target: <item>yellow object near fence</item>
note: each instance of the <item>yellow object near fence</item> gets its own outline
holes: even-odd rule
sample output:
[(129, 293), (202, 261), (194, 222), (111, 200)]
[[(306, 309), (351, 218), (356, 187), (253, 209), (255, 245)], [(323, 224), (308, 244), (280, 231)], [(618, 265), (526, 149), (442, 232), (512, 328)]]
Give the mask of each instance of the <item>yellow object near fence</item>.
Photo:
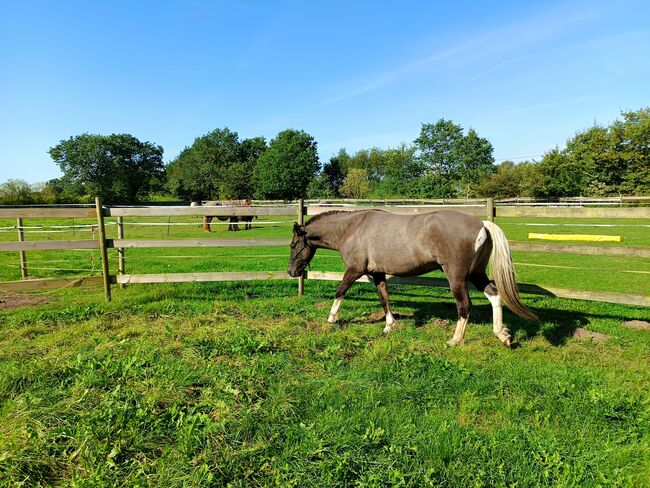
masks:
[(621, 236), (603, 235), (595, 235), (573, 234), (572, 235), (566, 234), (552, 234), (528, 233), (528, 239), (535, 239), (559, 241), (580, 241), (603, 242), (621, 242)]

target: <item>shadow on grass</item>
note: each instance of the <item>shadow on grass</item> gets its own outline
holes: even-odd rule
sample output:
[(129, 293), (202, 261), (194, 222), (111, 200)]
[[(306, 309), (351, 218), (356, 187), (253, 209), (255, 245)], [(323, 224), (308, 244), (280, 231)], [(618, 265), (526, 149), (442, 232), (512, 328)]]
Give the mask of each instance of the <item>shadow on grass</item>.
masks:
[[(222, 283), (205, 283), (149, 290), (131, 299), (137, 303), (144, 301), (149, 305), (165, 299), (188, 300), (200, 303), (206, 300), (217, 301), (235, 301), (260, 298), (289, 299), (295, 296), (297, 289), (296, 283), (277, 282), (224, 282)], [(527, 321), (517, 316), (504, 307), (504, 322), (518, 341), (525, 341), (541, 335), (553, 346), (562, 346), (575, 332), (577, 328), (589, 325), (593, 318), (625, 320), (624, 316), (607, 313), (603, 309), (590, 313), (551, 307), (546, 302), (543, 307), (535, 306), (535, 299), (526, 299), (539, 318), (539, 321)], [(453, 327), (457, 319), (456, 305), (448, 290), (438, 289), (424, 290), (401, 286), (399, 290), (391, 290), (393, 311), (397, 319), (413, 320), (414, 327), (421, 327), (434, 321), (439, 324), (443, 321), (448, 323)], [(377, 308), (363, 323), (380, 322), (384, 320), (379, 301), (373, 286), (369, 284), (356, 284), (346, 296), (346, 301), (362, 302)], [(309, 283), (304, 299), (309, 301), (326, 303), (328, 308), (338, 282)], [(492, 310), (489, 304), (475, 303), (472, 309), (470, 323), (492, 324)], [(355, 321), (343, 320), (339, 326), (344, 327)]]
[[(526, 340), (541, 335), (553, 346), (561, 346), (565, 344), (567, 339), (573, 336), (577, 328), (587, 326), (590, 322), (589, 315), (581, 312), (547, 308), (533, 308), (540, 320), (534, 321), (524, 320), (512, 313), (504, 306), (504, 323), (518, 340)], [(398, 311), (400, 307), (406, 307), (415, 308), (412, 316), (415, 327), (421, 327), (436, 319), (448, 321), (453, 325), (457, 319), (457, 313), (455, 303), (451, 302), (429, 301), (413, 301), (405, 302), (397, 300), (393, 303)], [(492, 309), (490, 305), (479, 304), (472, 307), (470, 322), (479, 323), (492, 323)]]

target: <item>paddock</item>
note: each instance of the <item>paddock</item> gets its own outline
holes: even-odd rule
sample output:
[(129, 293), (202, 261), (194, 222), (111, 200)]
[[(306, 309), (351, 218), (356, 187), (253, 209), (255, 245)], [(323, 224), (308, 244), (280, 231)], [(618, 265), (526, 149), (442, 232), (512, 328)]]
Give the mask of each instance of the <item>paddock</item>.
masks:
[[(96, 208), (64, 209), (75, 217), (54, 217), (52, 209), (21, 209), (22, 224), (14, 214), (0, 219), (0, 244), (13, 249), (0, 252), (0, 280), (13, 288), (0, 288), (0, 477), (35, 485), (61, 484), (79, 474), (95, 484), (127, 485), (146, 480), (154, 485), (231, 486), (417, 486), (520, 485), (525, 486), (644, 485), (650, 474), (647, 411), (649, 397), (650, 309), (647, 305), (611, 303), (612, 296), (646, 297), (650, 277), (648, 217), (500, 217), (496, 202), (493, 216), (512, 242), (519, 281), (546, 294), (523, 293), (523, 301), (539, 315), (539, 322), (527, 322), (506, 311), (503, 319), (515, 335), (517, 348), (507, 349), (493, 340), (490, 303), (477, 292), (464, 347), (446, 346), (457, 310), (440, 274), (424, 275), (417, 287), (403, 281), (391, 291), (400, 327), (386, 336), (373, 285), (361, 281), (349, 291), (336, 327), (326, 321), (342, 263), (336, 252), (317, 252), (300, 297), (298, 283), (287, 276), (288, 242), (299, 206), (266, 202), (258, 207), (287, 215), (260, 215), (250, 231), (233, 233), (218, 225), (207, 239), (200, 215), (108, 215), (115, 209), (100, 205), (104, 226), (103, 238)], [(623, 236), (622, 243), (532, 243), (526, 238), (534, 223), (553, 233), (615, 233)], [(105, 275), (110, 277), (111, 301), (105, 301)], [(572, 298), (561, 298), (556, 288), (571, 291)], [(589, 300), (577, 299), (581, 289)], [(159, 211), (139, 208), (127, 212)], [(478, 213), (488, 207), (469, 207)]]

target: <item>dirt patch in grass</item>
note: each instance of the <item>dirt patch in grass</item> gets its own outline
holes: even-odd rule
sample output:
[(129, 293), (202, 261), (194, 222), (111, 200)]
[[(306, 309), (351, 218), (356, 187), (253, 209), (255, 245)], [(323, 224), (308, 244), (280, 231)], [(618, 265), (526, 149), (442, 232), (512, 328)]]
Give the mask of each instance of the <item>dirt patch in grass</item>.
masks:
[(14, 310), (18, 308), (44, 304), (49, 302), (51, 298), (35, 295), (20, 295), (4, 293), (0, 293), (0, 311)]
[(599, 343), (607, 340), (608, 336), (604, 334), (590, 331), (582, 328), (577, 328), (573, 334), (573, 338), (578, 340), (585, 341), (590, 341)]
[(426, 325), (430, 325), (432, 326), (446, 328), (450, 325), (450, 321), (448, 320), (443, 319), (439, 318), (435, 318), (428, 324)]
[(639, 320), (629, 320), (631, 321), (626, 321), (622, 323), (623, 326), (627, 328), (634, 329), (646, 330), (650, 330), (650, 322)]

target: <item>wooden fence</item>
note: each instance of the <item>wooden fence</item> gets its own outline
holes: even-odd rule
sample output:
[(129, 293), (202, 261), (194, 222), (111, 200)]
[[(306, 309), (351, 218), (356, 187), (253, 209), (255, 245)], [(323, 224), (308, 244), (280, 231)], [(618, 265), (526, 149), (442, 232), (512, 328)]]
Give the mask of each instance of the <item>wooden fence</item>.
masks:
[[(19, 251), (22, 281), (0, 282), (0, 291), (21, 291), (103, 284), (106, 300), (111, 300), (111, 286), (141, 283), (195, 282), (204, 281), (229, 281), (291, 279), (285, 271), (249, 272), (217, 272), (150, 274), (126, 274), (125, 250), (131, 248), (223, 247), (255, 247), (288, 246), (291, 239), (220, 239), (216, 238), (188, 239), (129, 239), (124, 237), (124, 218), (137, 217), (206, 216), (293, 216), (302, 224), (305, 215), (315, 215), (334, 209), (348, 211), (359, 210), (358, 206), (344, 204), (312, 205), (306, 206), (304, 201), (282, 206), (235, 207), (145, 206), (138, 207), (104, 206), (98, 198), (94, 208), (0, 207), (0, 218), (17, 218), (18, 242), (0, 242), (0, 251)], [(494, 205), (492, 199), (476, 201), (469, 205), (431, 204), (419, 203), (415, 205), (382, 206), (382, 210), (402, 214), (424, 213), (446, 208), (451, 208), (493, 221), (494, 216), (596, 218), (650, 218), (650, 207), (629, 208), (555, 207), (520, 207), (513, 205)], [(36, 250), (59, 250), (64, 249), (98, 249), (101, 255), (102, 277), (80, 277), (45, 279), (26, 279), (28, 267), (25, 252)], [(82, 218), (97, 219), (98, 239), (47, 241), (24, 241), (23, 218)], [(511, 242), (511, 249), (519, 251), (616, 256), (650, 258), (650, 248), (614, 247), (518, 242)], [(520, 284), (520, 289), (526, 293), (633, 305), (650, 306), (650, 297), (606, 292), (566, 289), (530, 284)], [(406, 278), (389, 276), (388, 281), (397, 284), (449, 287), (446, 280), (424, 277)], [(305, 279), (326, 280), (341, 280), (342, 273), (308, 271), (298, 279), (298, 294), (303, 295)], [(105, 232), (105, 217), (117, 217), (118, 239), (107, 239)], [(109, 275), (108, 248), (118, 249), (118, 275)]]

